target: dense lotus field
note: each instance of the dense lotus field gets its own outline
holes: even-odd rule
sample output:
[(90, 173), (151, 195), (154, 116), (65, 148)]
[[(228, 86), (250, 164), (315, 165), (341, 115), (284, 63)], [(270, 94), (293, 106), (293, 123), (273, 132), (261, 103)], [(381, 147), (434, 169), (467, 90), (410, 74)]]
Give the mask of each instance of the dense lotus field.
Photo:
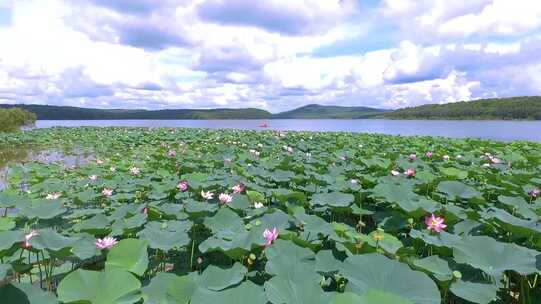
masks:
[(8, 188), (0, 192), (0, 303), (12, 304), (87, 303), (99, 304), (160, 303), (340, 304), (541, 303), (541, 201), (538, 197), (541, 184), (541, 144), (525, 142), (512, 143), (420, 137), (402, 137), (363, 134), (181, 129), (103, 128), (54, 128), (0, 136), (1, 148), (25, 146), (53, 151), (85, 151), (93, 156), (75, 167), (61, 162), (49, 164), (32, 161), (9, 165)]

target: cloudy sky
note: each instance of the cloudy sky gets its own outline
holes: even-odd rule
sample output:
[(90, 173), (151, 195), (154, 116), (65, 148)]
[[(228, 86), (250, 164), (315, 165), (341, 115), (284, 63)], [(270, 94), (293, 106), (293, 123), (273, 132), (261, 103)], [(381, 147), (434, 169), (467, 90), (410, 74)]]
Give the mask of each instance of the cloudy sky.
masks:
[(482, 98), (541, 94), (541, 0), (476, 0), (460, 1), (438, 0), (89, 0), (0, 0), (0, 103), (31, 103), (106, 108), (186, 108), (257, 107), (276, 112), (307, 104), (357, 105), (390, 108)]

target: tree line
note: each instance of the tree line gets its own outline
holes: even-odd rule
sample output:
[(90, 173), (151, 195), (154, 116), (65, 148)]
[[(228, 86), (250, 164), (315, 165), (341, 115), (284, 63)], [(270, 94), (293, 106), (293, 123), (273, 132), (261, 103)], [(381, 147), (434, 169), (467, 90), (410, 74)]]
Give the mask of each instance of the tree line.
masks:
[(481, 119), (516, 120), (541, 120), (541, 97), (536, 96), (530, 97), (518, 97), (491, 99), (485, 99), (473, 101), (442, 104), (439, 105), (433, 104), (395, 110), (395, 111), (384, 114), (385, 117), (395, 119)]
[(15, 107), (14, 108), (4, 109), (0, 109), (0, 132), (12, 132), (18, 130), (24, 126), (30, 126), (34, 125), (37, 117), (34, 113)]

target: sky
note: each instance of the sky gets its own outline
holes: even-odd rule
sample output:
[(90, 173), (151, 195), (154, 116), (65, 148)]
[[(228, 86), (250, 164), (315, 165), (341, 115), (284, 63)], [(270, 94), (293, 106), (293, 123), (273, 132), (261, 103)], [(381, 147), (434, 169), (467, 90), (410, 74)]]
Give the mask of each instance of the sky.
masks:
[(431, 103), (444, 103), (495, 97), (541, 95), (541, 0), (476, 0), (460, 1), (436, 0), (130, 0), (0, 0), (0, 103), (50, 104), (98, 108), (240, 108), (253, 107), (265, 109), (274, 113), (310, 104), (374, 107), (392, 109)]

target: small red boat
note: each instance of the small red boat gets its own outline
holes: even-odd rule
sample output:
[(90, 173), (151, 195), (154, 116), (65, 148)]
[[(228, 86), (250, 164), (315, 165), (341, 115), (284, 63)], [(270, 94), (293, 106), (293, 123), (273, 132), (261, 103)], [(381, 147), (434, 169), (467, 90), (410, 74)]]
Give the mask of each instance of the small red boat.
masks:
[(261, 128), (267, 128), (270, 126), (266, 123), (264, 123), (258, 126)]

